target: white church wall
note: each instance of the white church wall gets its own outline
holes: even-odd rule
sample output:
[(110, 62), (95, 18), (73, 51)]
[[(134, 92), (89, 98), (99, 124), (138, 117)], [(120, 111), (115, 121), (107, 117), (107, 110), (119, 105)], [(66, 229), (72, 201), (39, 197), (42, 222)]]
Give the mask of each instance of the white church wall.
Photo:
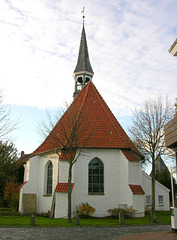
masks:
[(19, 197), (19, 208), (18, 209), (20, 213), (23, 213), (23, 204), (22, 199), (23, 201), (22, 196), (22, 194), (23, 190), (24, 189), (20, 188)]
[(30, 164), (30, 161), (29, 160), (25, 162), (27, 163), (24, 165), (24, 182), (29, 180)]
[[(28, 184), (26, 184), (24, 185), (25, 193), (32, 193), (37, 192), (38, 188), (38, 179), (39, 173), (38, 175), (39, 169), (39, 167), (40, 161), (38, 161), (38, 157), (34, 157), (29, 160), (29, 163), (27, 167), (27, 172), (29, 168), (29, 172), (30, 174), (28, 179), (27, 177)], [(25, 176), (28, 176), (28, 172), (27, 175)]]
[[(157, 210), (168, 210), (170, 209), (169, 200), (169, 194), (170, 190), (161, 184), (157, 181), (155, 183), (155, 203), (156, 201), (155, 208)], [(152, 194), (151, 177), (144, 172), (143, 171), (142, 178), (142, 185), (145, 192), (145, 205), (149, 207), (151, 207), (152, 198)]]
[[(22, 214), (23, 212), (23, 194), (36, 194), (37, 198), (37, 212), (46, 212), (51, 210), (52, 195), (46, 195), (45, 189), (46, 183), (46, 178), (45, 173), (46, 175), (46, 169), (45, 167), (49, 160), (50, 161), (51, 161), (53, 165), (53, 184), (52, 188), (54, 193), (55, 188), (57, 184), (58, 168), (58, 157), (56, 154), (52, 154), (54, 155), (38, 156), (32, 157), (29, 161), (29, 165), (28, 163), (30, 173), (28, 182), (24, 185), (20, 191), (20, 199), (19, 210)], [(28, 171), (28, 167), (26, 167), (24, 171)], [(29, 174), (25, 174), (26, 177)]]
[(68, 178), (69, 164), (67, 161), (63, 160), (61, 161), (59, 161), (59, 182), (62, 183), (66, 183), (68, 182)]
[[(129, 173), (128, 168), (129, 162), (125, 156), (122, 152), (121, 150), (120, 153), (120, 157), (121, 155), (119, 162), (120, 160), (120, 175), (119, 179), (120, 189), (120, 201), (119, 205), (123, 204), (127, 204), (127, 207), (131, 206), (133, 204), (132, 193), (130, 189), (128, 183), (129, 185)], [(126, 203), (125, 201), (126, 198)]]
[[(55, 218), (63, 218), (67, 216), (68, 202), (68, 193), (64, 192), (57, 192), (56, 195), (56, 201), (55, 214)], [(63, 160), (61, 161), (59, 161), (59, 182), (62, 183), (67, 183), (68, 181), (68, 177), (69, 163), (67, 161)], [(73, 199), (73, 191), (76, 189), (73, 189), (72, 194), (72, 201)], [(72, 213), (73, 211), (73, 203), (72, 205)], [(72, 178), (72, 183), (73, 181), (73, 176)], [(73, 171), (72, 172), (73, 174)]]
[[(128, 164), (128, 184), (137, 185), (141, 185), (142, 187), (142, 174), (141, 163), (139, 162), (129, 161)], [(144, 200), (144, 194), (133, 194), (132, 199), (132, 204), (133, 209), (136, 209), (137, 213), (136, 211), (135, 217), (140, 217), (144, 216), (144, 211), (145, 207)]]
[[(52, 198), (52, 196), (55, 190), (57, 184), (58, 174), (58, 155), (56, 154), (46, 154), (48, 155), (41, 156), (40, 160), (39, 173), (38, 193), (38, 211), (41, 212), (46, 212), (51, 210)], [(46, 194), (46, 190), (47, 186), (46, 187), (47, 181), (47, 167), (49, 163), (49, 161), (51, 161), (53, 166), (53, 179), (52, 190), (52, 194), (50, 195)]]
[[(76, 162), (73, 167), (73, 178), (75, 183), (72, 196), (73, 198), (73, 207), (82, 203), (83, 202), (87, 202), (96, 209), (94, 216), (102, 217), (107, 215), (107, 210), (111, 208), (116, 208), (120, 204), (127, 204), (127, 206), (132, 205), (132, 199), (131, 195), (132, 195), (131, 191), (128, 185), (128, 160), (124, 156), (120, 150), (114, 149), (86, 149), (88, 150), (83, 150), (81, 155)], [(88, 165), (91, 160), (96, 157), (97, 157), (101, 160), (104, 165), (104, 194), (88, 194)]]
[[(37, 196), (38, 184), (38, 176), (39, 160), (38, 162), (37, 157), (33, 157), (28, 161), (25, 167), (25, 179), (27, 182), (27, 183), (23, 185), (22, 189), (20, 191), (20, 207), (22, 207), (18, 210), (22, 213), (23, 213), (23, 194), (36, 194)], [(38, 210), (38, 203), (37, 205), (37, 212)], [(30, 176), (29, 174), (30, 172)], [(29, 179), (28, 177), (29, 175)]]
[(134, 210), (135, 208), (136, 212), (134, 213), (134, 217), (143, 217), (145, 214), (145, 209), (144, 198), (144, 194), (134, 194), (133, 197), (133, 203), (132, 205)]
[(139, 162), (129, 161), (128, 164), (128, 180), (129, 184), (140, 185), (142, 185), (142, 172), (141, 163)]
[[(56, 194), (56, 201), (55, 214), (55, 218), (66, 218), (68, 213), (68, 193), (58, 192)], [(72, 211), (73, 213), (73, 208)]]

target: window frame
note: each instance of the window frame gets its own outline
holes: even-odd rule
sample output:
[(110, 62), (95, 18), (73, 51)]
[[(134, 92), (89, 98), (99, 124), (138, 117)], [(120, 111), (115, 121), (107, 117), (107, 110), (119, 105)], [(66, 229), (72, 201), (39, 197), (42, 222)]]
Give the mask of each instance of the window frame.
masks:
[(104, 165), (102, 161), (99, 158), (95, 157), (89, 162), (88, 167), (88, 194), (91, 195), (104, 195)]
[(162, 195), (158, 195), (158, 205), (160, 206), (164, 206), (164, 196)]
[(52, 195), (53, 187), (53, 163), (49, 160), (46, 166), (46, 182), (45, 186), (46, 184), (45, 190), (45, 194), (46, 196), (50, 196)]
[(152, 196), (150, 195), (146, 195), (146, 206), (151, 206), (152, 202)]

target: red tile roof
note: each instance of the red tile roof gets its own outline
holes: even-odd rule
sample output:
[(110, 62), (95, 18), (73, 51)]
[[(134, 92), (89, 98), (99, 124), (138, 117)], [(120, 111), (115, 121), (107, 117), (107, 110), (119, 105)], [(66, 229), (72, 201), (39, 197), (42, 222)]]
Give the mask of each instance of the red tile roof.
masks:
[[(58, 183), (56, 187), (55, 192), (68, 192), (68, 183)], [(71, 183), (71, 192), (73, 189), (74, 183)]]
[(130, 161), (139, 161), (140, 160), (136, 153), (131, 150), (122, 150), (122, 151), (126, 158)]
[(64, 114), (60, 119), (54, 128), (45, 140), (33, 153), (34, 155), (42, 153), (64, 147), (66, 148), (69, 146), (68, 141), (71, 141), (73, 136), (72, 133), (73, 123), (78, 122), (80, 125), (77, 135), (77, 142), (72, 143), (78, 146), (75, 147), (96, 148), (110, 148), (129, 149), (133, 149), (138, 155), (139, 153), (111, 111), (97, 90), (93, 83), (90, 80), (86, 85), (80, 92), (73, 102)]
[(144, 190), (142, 189), (141, 185), (135, 185), (129, 184), (129, 186), (131, 190), (133, 193), (134, 194), (145, 194)]
[[(70, 158), (70, 153), (68, 151), (62, 150), (60, 157), (59, 156), (60, 161), (63, 160), (69, 160)], [(71, 153), (72, 155), (72, 159), (74, 159), (76, 151), (75, 153), (75, 151)]]

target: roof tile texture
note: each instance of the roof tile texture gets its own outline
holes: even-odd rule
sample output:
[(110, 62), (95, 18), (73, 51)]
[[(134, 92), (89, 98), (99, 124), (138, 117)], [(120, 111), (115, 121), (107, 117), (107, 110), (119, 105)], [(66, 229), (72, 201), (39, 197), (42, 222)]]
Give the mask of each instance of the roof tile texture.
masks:
[[(75, 147), (96, 148), (111, 148), (128, 149), (132, 149), (136, 152), (138, 152), (137, 150), (109, 108), (97, 90), (93, 83), (90, 80), (74, 100), (73, 102), (64, 114), (60, 119), (54, 128), (43, 143), (35, 150), (33, 154), (37, 154), (49, 151), (65, 146), (65, 147), (70, 145), (69, 141), (72, 137), (72, 131), (73, 125), (77, 122), (80, 126), (80, 127), (77, 133), (77, 142), (73, 143), (77, 146)], [(138, 159), (135, 153), (130, 154), (126, 153), (125, 155), (129, 155), (129, 159), (134, 161)], [(59, 141), (54, 137), (58, 136)]]
[(136, 162), (140, 160), (136, 153), (130, 150), (122, 150), (122, 151), (126, 158), (130, 161), (136, 161)]
[(133, 193), (134, 194), (145, 194), (144, 190), (142, 189), (141, 185), (135, 185), (129, 184), (129, 186), (131, 190)]
[[(58, 183), (56, 187), (55, 192), (68, 192), (68, 183)], [(74, 183), (71, 183), (71, 192), (73, 189)]]

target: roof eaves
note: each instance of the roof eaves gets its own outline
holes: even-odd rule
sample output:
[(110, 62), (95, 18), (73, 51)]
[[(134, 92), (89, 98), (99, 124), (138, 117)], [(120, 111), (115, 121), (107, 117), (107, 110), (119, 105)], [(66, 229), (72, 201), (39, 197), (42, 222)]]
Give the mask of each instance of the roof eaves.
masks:
[(30, 158), (34, 157), (38, 155), (44, 155), (48, 154), (57, 153), (57, 151), (60, 151), (58, 150), (62, 151), (62, 149), (58, 149), (60, 148), (56, 149), (58, 148), (51, 150), (49, 150), (45, 151), (47, 150), (35, 153), (35, 150), (34, 153), (30, 154)]
[(129, 184), (129, 186), (133, 194), (142, 195), (146, 194), (145, 193), (141, 185), (139, 185)]

